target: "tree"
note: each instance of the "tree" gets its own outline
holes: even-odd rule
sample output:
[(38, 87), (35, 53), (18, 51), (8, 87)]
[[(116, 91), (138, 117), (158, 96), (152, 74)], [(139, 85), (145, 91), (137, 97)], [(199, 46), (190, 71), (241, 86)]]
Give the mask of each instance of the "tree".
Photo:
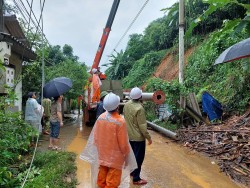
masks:
[(123, 78), (128, 75), (128, 73), (132, 66), (134, 61), (128, 56), (126, 52), (125, 53), (121, 50), (119, 53), (117, 52), (116, 56), (112, 55), (111, 66), (105, 72), (107, 75), (108, 79), (115, 80), (119, 80)]
[[(193, 32), (197, 32), (197, 27), (199, 27), (205, 24), (209, 26), (205, 29), (207, 29), (209, 33), (210, 32), (217, 28), (221, 28), (223, 21), (228, 20), (232, 21), (231, 28), (226, 28), (229, 29), (233, 28), (235, 32), (239, 32), (245, 29), (250, 35), (250, 16), (246, 14), (246, 13), (250, 11), (250, 9), (249, 5), (250, 1), (248, 0), (225, 0), (216, 2), (216, 4), (214, 0), (204, 0), (203, 2), (207, 3), (209, 5), (208, 8), (204, 9), (203, 13), (193, 18), (192, 22), (191, 22), (185, 35), (188, 39)], [(209, 28), (210, 27), (214, 28), (213, 29)], [(208, 22), (209, 24), (206, 23)]]
[(64, 56), (75, 61), (76, 61), (80, 58), (78, 56), (74, 56), (73, 53), (73, 49), (70, 45), (66, 44), (63, 46), (63, 52)]
[(143, 39), (143, 35), (141, 34), (133, 34), (129, 36), (129, 40), (126, 49), (126, 54), (128, 54), (130, 58), (134, 60), (135, 61), (143, 57), (144, 54), (148, 52), (149, 47), (147, 46), (145, 41)]
[(52, 67), (46, 67), (45, 72), (46, 78), (46, 82), (47, 82), (52, 79), (58, 77), (66, 77), (71, 79), (73, 83), (72, 89), (64, 95), (66, 96), (70, 99), (71, 98), (73, 99), (83, 93), (83, 86), (86, 85), (87, 80), (88, 76), (87, 69), (86, 71), (86, 66), (77, 62), (68, 59)]
[(49, 48), (48, 61), (52, 63), (54, 65), (58, 64), (62, 62), (66, 59), (64, 56), (63, 51), (62, 53), (61, 46), (59, 45), (55, 45), (57, 46), (50, 46)]

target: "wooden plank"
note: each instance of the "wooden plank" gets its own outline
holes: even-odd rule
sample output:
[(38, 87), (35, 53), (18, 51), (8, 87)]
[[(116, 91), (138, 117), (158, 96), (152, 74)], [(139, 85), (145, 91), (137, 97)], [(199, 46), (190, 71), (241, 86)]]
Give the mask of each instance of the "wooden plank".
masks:
[(199, 114), (191, 107), (187, 104), (186, 105), (186, 109), (187, 109), (193, 113), (189, 115), (195, 114), (194, 115), (197, 117), (195, 119), (199, 118), (201, 122), (202, 120), (206, 125), (210, 125), (210, 122), (209, 122)]
[(196, 97), (194, 93), (190, 93), (189, 96), (190, 106), (201, 116), (202, 116), (200, 108), (197, 101)]

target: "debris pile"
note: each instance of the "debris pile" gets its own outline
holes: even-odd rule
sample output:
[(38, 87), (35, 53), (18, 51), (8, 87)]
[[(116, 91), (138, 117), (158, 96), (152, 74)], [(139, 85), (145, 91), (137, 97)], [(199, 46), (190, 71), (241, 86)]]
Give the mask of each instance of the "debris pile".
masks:
[(234, 116), (227, 120), (223, 123), (218, 125), (202, 125), (198, 127), (193, 127), (185, 129), (180, 129), (177, 134), (179, 139), (185, 146), (200, 152), (205, 152), (209, 157), (213, 157), (217, 160), (221, 170), (227, 174), (232, 180), (243, 184), (249, 186), (250, 184), (250, 110), (240, 117)]

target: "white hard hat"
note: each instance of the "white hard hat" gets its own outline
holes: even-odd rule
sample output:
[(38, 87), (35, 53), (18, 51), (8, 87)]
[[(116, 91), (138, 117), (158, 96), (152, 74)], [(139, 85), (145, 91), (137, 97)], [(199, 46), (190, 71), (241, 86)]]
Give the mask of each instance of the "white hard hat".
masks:
[(96, 73), (97, 71), (96, 67), (95, 69), (94, 67), (92, 70), (92, 73)]
[(103, 104), (104, 109), (108, 111), (112, 111), (116, 109), (119, 106), (120, 102), (120, 97), (111, 92), (112, 93), (107, 94), (104, 99)]
[(139, 99), (142, 95), (142, 90), (140, 88), (136, 87), (132, 89), (130, 93), (130, 97), (133, 99)]

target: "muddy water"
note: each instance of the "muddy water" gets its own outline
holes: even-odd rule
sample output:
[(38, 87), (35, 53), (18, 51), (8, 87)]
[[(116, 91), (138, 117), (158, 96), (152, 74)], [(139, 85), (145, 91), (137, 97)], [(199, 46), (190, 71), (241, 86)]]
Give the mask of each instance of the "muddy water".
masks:
[[(234, 188), (241, 187), (234, 183), (225, 175), (221, 173), (217, 165), (212, 160), (205, 157), (200, 154), (192, 152), (186, 148), (177, 144), (155, 132), (150, 130), (150, 134), (152, 135), (153, 145), (147, 146), (146, 155), (142, 169), (142, 178), (148, 180), (148, 184), (143, 186), (135, 186), (131, 183), (130, 187), (135, 188), (139, 187), (146, 188)], [(91, 129), (90, 127), (82, 126), (80, 122), (78, 127), (76, 127), (77, 133), (68, 146), (66, 151), (71, 151), (77, 153), (77, 175), (79, 183), (78, 188), (90, 188), (90, 165), (78, 158), (83, 149), (87, 141)]]
[(82, 123), (83, 122), (79, 121), (77, 129), (77, 133), (75, 137), (73, 138), (72, 142), (68, 145), (67, 150), (73, 152), (77, 154), (76, 165), (77, 163), (77, 178), (79, 182), (79, 185), (76, 187), (83, 188), (89, 188), (91, 187), (90, 174), (90, 164), (84, 161), (79, 158), (82, 151), (87, 142), (89, 134), (90, 134), (91, 130), (91, 128), (86, 126), (82, 127)]

